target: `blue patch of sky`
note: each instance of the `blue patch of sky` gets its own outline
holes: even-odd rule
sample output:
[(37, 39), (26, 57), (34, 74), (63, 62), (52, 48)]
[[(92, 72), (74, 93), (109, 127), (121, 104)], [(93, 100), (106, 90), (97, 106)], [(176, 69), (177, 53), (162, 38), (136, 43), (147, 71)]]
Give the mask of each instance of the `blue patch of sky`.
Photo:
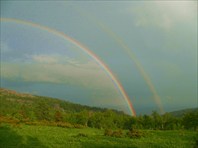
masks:
[[(2, 60), (5, 60), (10, 61), (18, 59), (19, 60), (27, 60), (25, 61), (32, 60), (30, 59), (32, 58), (27, 56), (39, 55), (59, 55), (77, 59), (77, 60), (81, 60), (83, 62), (91, 60), (86, 54), (79, 50), (79, 47), (78, 47), (65, 39), (58, 37), (57, 36), (53, 34), (34, 27), (21, 24), (14, 23), (2, 22), (1, 25), (1, 31), (2, 29), (1, 35), (2, 35), (1, 39), (1, 44), (6, 44), (11, 51), (6, 51), (8, 52), (3, 53)], [(82, 57), (87, 57), (85, 58)]]

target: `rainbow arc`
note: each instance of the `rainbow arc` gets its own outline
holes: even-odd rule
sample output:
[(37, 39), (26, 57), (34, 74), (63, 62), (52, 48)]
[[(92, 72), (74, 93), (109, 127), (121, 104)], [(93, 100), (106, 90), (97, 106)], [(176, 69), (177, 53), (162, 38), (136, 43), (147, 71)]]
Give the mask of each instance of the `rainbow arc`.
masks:
[(128, 107), (131, 115), (136, 116), (136, 113), (131, 101), (130, 101), (129, 97), (124, 89), (122, 85), (110, 69), (99, 57), (88, 48), (76, 40), (70, 37), (62, 32), (60, 32), (54, 29), (42, 25), (27, 21), (11, 18), (0, 18), (0, 21), (5, 22), (15, 23), (20, 24), (31, 26), (48, 32), (53, 34), (68, 41), (73, 44), (80, 48), (80, 49), (86, 53), (102, 68), (113, 82), (116, 87), (116, 89), (118, 89), (123, 98), (127, 104)]

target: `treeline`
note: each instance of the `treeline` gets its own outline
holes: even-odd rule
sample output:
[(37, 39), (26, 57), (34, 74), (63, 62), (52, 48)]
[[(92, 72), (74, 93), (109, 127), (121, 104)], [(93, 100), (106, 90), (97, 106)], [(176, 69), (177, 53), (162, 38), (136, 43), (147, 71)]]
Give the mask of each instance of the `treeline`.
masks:
[(180, 117), (176, 117), (169, 113), (166, 113), (162, 115), (160, 115), (156, 112), (155, 111), (150, 115), (145, 115), (134, 118), (134, 121), (132, 125), (132, 128), (136, 129), (146, 129), (163, 130), (174, 130), (183, 129), (196, 130), (198, 127), (198, 111), (185, 113), (184, 115)]
[(114, 110), (95, 108), (74, 104), (56, 99), (51, 99), (51, 98), (35, 96), (16, 93), (17, 92), (1, 89), (0, 100), (0, 122), (15, 121), (28, 124), (40, 124), (56, 126), (67, 127), (90, 127), (102, 129), (142, 129), (165, 130), (172, 130), (183, 129), (196, 130), (198, 127), (198, 110), (191, 112), (189, 112), (180, 117), (176, 117), (169, 113), (161, 115), (154, 111), (153, 111), (151, 115), (141, 115), (137, 117), (132, 117), (126, 114)]

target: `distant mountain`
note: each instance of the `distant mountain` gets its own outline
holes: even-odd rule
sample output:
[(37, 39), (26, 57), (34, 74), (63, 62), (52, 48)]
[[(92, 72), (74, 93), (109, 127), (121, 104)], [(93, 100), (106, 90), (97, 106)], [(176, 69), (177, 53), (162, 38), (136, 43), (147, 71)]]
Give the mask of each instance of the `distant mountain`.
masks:
[(194, 112), (198, 112), (198, 108), (187, 108), (189, 109), (185, 109), (171, 112), (169, 113), (176, 117), (181, 117), (187, 113)]

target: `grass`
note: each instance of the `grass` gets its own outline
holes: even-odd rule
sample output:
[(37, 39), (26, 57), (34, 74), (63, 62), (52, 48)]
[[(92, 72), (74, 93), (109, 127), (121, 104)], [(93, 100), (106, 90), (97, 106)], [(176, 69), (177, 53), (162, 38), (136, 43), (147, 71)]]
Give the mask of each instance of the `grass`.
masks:
[(16, 127), (6, 124), (0, 124), (0, 147), (3, 148), (13, 147), (16, 148), (58, 148), (105, 148), (105, 147), (110, 148), (170, 148), (168, 147), (175, 148), (188, 148), (193, 147), (193, 138), (196, 133), (192, 131), (152, 131), (146, 130), (146, 136), (138, 139), (131, 139), (127, 137), (119, 138), (104, 136), (104, 130), (89, 128), (78, 129), (72, 128), (66, 128), (47, 126), (43, 126), (21, 125)]

